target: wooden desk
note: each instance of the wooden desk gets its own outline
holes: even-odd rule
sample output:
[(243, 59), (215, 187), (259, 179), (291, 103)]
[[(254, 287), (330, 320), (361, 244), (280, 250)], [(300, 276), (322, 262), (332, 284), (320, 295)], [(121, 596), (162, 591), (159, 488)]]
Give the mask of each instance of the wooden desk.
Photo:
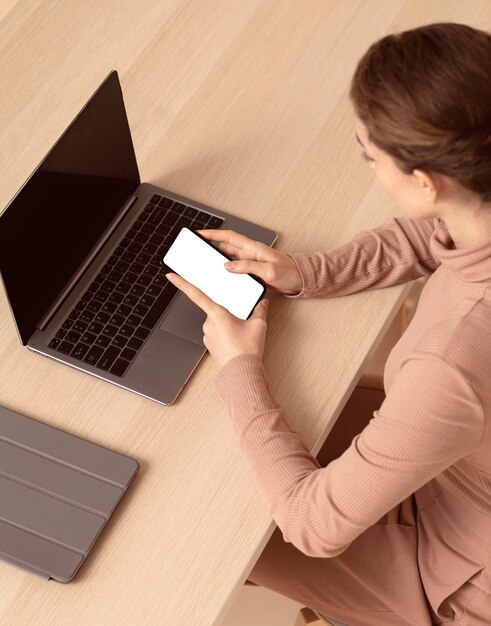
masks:
[[(347, 91), (355, 64), (372, 41), (389, 32), (435, 21), (461, 21), (490, 30), (489, 0), (416, 0), (274, 0), (150, 0), (128, 1), (10, 0), (0, 6), (0, 116), (1, 208), (10, 200), (111, 68), (119, 71), (142, 179), (278, 230), (277, 249), (309, 253), (334, 247), (398, 214), (360, 158)], [(208, 356), (202, 361), (175, 405), (167, 408), (32, 353), (20, 345), (3, 292), (0, 296), (0, 401), (3, 405), (139, 459), (142, 471), (72, 583), (45, 582), (5, 564), (0, 564), (0, 624), (5, 625), (210, 625), (222, 619), (275, 527), (239, 452), (233, 428), (211, 385), (217, 368)], [(289, 301), (272, 293), (265, 359), (272, 394), (285, 408), (290, 427), (302, 434), (316, 455), (405, 294), (406, 285), (334, 300)]]

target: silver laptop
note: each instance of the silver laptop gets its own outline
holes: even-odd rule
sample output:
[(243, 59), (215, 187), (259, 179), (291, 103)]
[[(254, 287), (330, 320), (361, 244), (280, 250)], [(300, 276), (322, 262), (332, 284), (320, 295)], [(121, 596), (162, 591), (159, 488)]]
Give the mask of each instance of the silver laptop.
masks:
[(117, 72), (113, 70), (100, 86), (22, 187), (0, 217), (0, 272), (21, 342), (31, 350), (163, 404), (172, 404), (205, 353), (202, 328), (206, 314), (164, 278), (168, 269), (162, 262), (162, 258), (183, 226), (196, 230), (213, 228), (230, 229), (272, 246), (278, 237), (276, 232), (150, 184), (141, 182)]

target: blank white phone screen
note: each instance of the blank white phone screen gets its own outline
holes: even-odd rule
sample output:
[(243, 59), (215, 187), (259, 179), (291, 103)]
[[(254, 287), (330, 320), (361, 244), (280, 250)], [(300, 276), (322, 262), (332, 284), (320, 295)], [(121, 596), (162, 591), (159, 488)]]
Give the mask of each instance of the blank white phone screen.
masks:
[(233, 274), (225, 269), (224, 264), (228, 259), (217, 250), (187, 228), (183, 227), (163, 259), (165, 264), (189, 282), (197, 287), (215, 302), (223, 306), (238, 318), (246, 320), (253, 309), (264, 290), (264, 286), (247, 274)]

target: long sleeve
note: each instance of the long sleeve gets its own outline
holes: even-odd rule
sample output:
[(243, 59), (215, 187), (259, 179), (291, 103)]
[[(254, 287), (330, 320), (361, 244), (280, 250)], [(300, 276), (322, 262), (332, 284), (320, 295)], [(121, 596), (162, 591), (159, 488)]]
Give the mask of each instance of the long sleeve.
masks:
[(430, 275), (440, 265), (440, 261), (431, 250), (430, 239), (438, 220), (431, 218), (412, 220), (401, 216), (372, 230), (361, 231), (349, 242), (327, 252), (316, 252), (310, 256), (300, 253), (289, 254), (296, 264), (303, 281), (302, 290), (297, 294), (284, 296), (288, 298), (327, 298), (348, 295), (369, 288), (382, 288)]
[(307, 555), (318, 557), (333, 557), (344, 551), (353, 540), (402, 500), (480, 444), (484, 429), (483, 409), (480, 401), (466, 377), (454, 366), (438, 356), (417, 351), (405, 359), (385, 400), (363, 431), (354, 438), (350, 447), (338, 458), (322, 469), (301, 436), (291, 430), (284, 417), (284, 410), (270, 397), (263, 364), (256, 355), (246, 354), (234, 357), (219, 370), (214, 381), (220, 398), (233, 421), (240, 446), (260, 491), (285, 539)]

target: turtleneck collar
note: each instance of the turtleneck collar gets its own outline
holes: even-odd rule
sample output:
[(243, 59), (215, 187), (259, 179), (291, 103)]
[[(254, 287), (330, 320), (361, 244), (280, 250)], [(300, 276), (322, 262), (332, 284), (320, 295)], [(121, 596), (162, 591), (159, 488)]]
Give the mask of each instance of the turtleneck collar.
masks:
[(488, 282), (491, 286), (491, 239), (485, 241), (475, 245), (463, 248), (456, 248), (444, 221), (439, 218), (435, 218), (435, 229), (431, 236), (430, 243), (431, 250), (454, 275), (465, 282), (484, 283)]

